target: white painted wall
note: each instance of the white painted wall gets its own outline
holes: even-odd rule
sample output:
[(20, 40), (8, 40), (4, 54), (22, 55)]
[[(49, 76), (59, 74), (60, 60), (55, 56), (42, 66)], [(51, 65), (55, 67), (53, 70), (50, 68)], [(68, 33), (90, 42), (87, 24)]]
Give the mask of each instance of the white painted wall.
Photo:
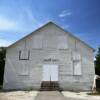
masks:
[[(45, 26), (32, 34), (21, 40), (12, 46), (7, 49), (6, 60), (4, 77), (4, 81), (3, 85), (4, 89), (23, 89), (28, 88), (39, 89), (43, 78), (42, 79), (43, 73), (43, 65), (48, 64), (54, 64), (59, 66), (58, 69), (58, 80), (61, 88), (65, 90), (90, 90), (92, 85), (94, 73), (93, 51), (93, 50), (80, 41), (76, 39), (70, 35), (65, 32), (61, 29), (54, 25), (55, 24), (50, 23)], [(80, 69), (78, 68), (79, 71), (77, 72), (74, 70), (74, 66), (73, 62), (74, 62), (73, 54), (76, 50), (80, 56), (76, 56), (75, 60), (76, 59), (79, 59), (81, 55), (81, 65)], [(21, 50), (25, 50), (30, 51), (30, 55), (29, 60), (19, 60), (19, 51)], [(46, 61), (48, 59), (52, 59), (48, 61)], [(78, 72), (78, 75), (75, 74), (77, 74)], [(80, 74), (79, 72), (80, 70)]]

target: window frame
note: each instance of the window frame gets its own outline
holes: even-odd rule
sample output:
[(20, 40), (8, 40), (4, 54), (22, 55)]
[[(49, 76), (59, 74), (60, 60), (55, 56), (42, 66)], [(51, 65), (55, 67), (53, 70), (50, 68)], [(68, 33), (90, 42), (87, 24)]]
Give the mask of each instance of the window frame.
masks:
[(21, 58), (22, 49), (21, 51), (20, 49), (19, 54), (19, 60), (29, 60), (30, 56), (30, 50), (28, 50), (28, 57), (26, 58)]

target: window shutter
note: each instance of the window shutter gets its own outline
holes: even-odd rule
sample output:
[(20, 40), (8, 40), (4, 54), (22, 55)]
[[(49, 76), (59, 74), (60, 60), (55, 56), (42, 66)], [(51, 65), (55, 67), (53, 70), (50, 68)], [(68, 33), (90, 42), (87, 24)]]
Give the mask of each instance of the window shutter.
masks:
[(74, 62), (76, 60), (81, 60), (81, 55), (77, 52), (74, 51), (73, 54), (73, 58)]
[(19, 51), (19, 60), (29, 60), (29, 56), (30, 54), (29, 50), (28, 50), (22, 49), (24, 50)]
[(27, 62), (23, 60), (20, 62), (19, 68), (18, 66), (19, 70), (18, 73), (19, 71), (19, 75), (29, 75), (29, 69), (28, 68), (30, 67), (27, 66)]
[(82, 70), (81, 65), (81, 61), (74, 61), (74, 75), (82, 75)]
[(82, 75), (82, 68), (81, 59), (81, 55), (76, 51), (74, 51), (73, 54), (73, 61), (74, 71), (74, 75)]

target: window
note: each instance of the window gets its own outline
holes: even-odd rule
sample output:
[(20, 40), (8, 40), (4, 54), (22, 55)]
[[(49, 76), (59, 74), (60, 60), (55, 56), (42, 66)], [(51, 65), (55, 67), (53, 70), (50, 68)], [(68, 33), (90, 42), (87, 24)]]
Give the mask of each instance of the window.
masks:
[(74, 69), (73, 67), (74, 71), (73, 74), (76, 75), (82, 75), (82, 68), (81, 59), (81, 55), (77, 52), (73, 52), (73, 65)]
[(30, 52), (29, 50), (20, 50), (19, 53), (19, 60), (29, 60)]

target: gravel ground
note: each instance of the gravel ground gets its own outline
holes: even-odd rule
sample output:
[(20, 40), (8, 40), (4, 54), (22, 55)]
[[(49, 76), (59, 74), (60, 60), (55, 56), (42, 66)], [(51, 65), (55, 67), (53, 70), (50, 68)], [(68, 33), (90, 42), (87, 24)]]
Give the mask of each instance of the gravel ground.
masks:
[(75, 93), (77, 92), (72, 92), (64, 91), (61, 93), (57, 91), (13, 91), (11, 92), (0, 92), (0, 100), (100, 100), (100, 96), (95, 96), (87, 95), (87, 93), (85, 92)]
[(87, 92), (78, 92), (80, 93), (75, 92), (63, 91), (62, 94), (67, 98), (71, 98), (67, 100), (100, 100), (100, 96), (88, 95)]
[(0, 100), (35, 100), (35, 98), (38, 93), (37, 91), (14, 91), (12, 92), (0, 92)]

